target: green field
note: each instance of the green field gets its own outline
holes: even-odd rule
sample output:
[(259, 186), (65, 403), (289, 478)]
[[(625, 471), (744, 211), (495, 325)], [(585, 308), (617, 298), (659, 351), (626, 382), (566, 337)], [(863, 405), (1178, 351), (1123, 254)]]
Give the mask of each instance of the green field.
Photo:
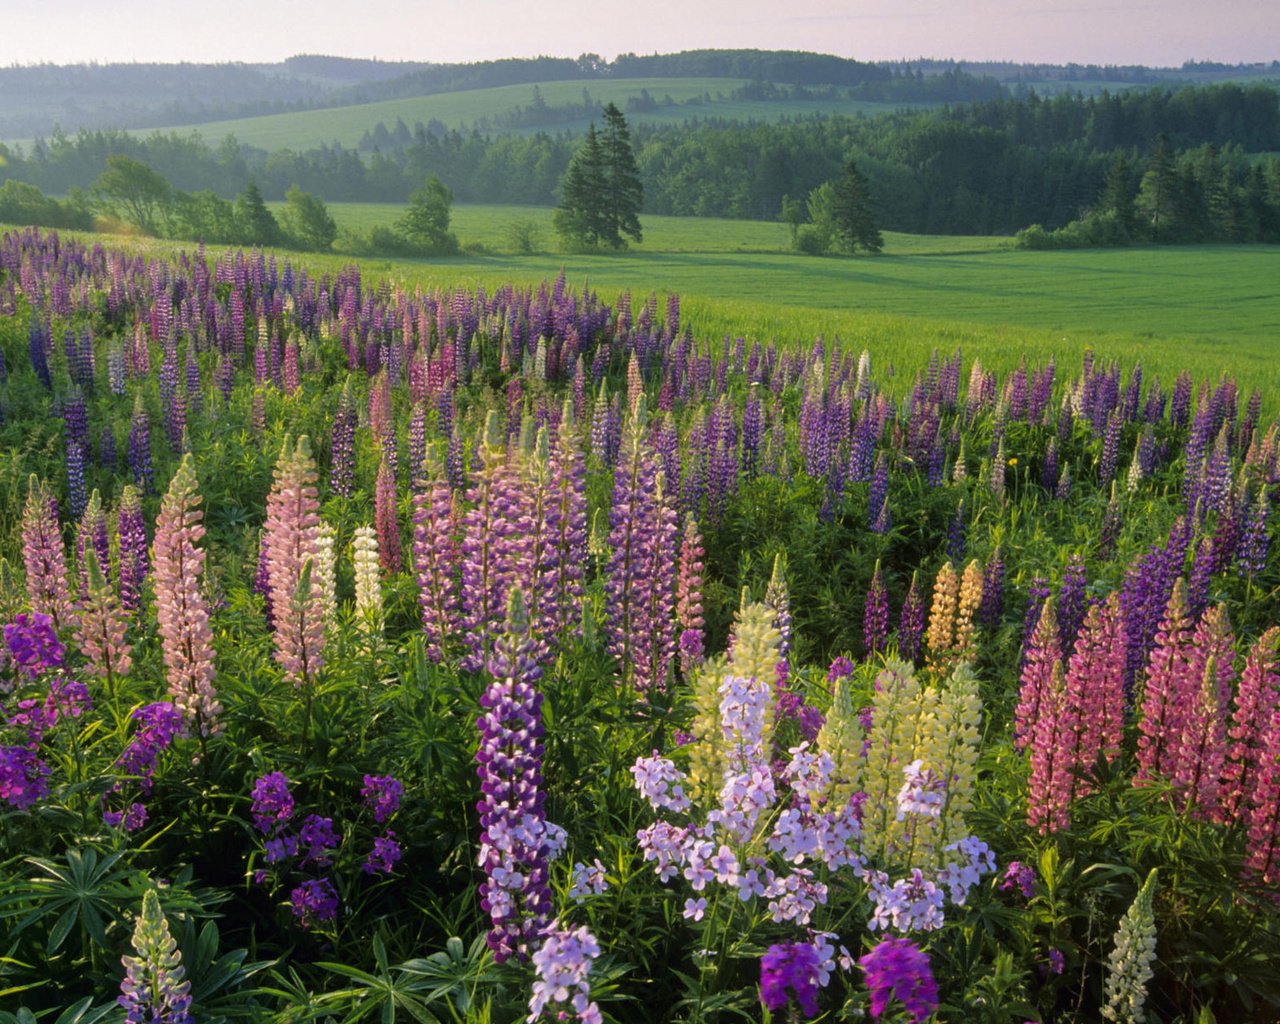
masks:
[[(1140, 360), (1167, 382), (1182, 368), (1211, 378), (1233, 371), (1245, 387), (1262, 389), (1269, 408), (1280, 408), (1280, 250), (1257, 246), (1213, 246), (1038, 252), (1013, 249), (1008, 238), (916, 236), (886, 233), (884, 255), (875, 258), (809, 257), (787, 252), (788, 230), (783, 224), (644, 216), (645, 243), (620, 254), (573, 254), (556, 251), (549, 210), (528, 207), (456, 206), (453, 227), (463, 244), (489, 250), (436, 260), (360, 259), (369, 283), (386, 276), (406, 287), (534, 285), (564, 272), (575, 290), (587, 284), (609, 300), (629, 288), (637, 305), (643, 295), (679, 292), (685, 320), (700, 338), (737, 337), (807, 343), (820, 334), (867, 347), (880, 362), (919, 366), (934, 348), (949, 352), (958, 347), (991, 368), (1008, 368), (1024, 356), (1036, 362), (1055, 355), (1061, 365), (1074, 367), (1087, 347), (1105, 359)], [(336, 203), (331, 208), (341, 227), (363, 229), (397, 219), (403, 207)], [(507, 226), (522, 219), (542, 224), (545, 252), (521, 257), (503, 251)], [(291, 257), (320, 271), (332, 271), (355, 260), (339, 253)], [(187, 243), (147, 241), (155, 249), (191, 248)]]
[[(409, 126), (435, 118), (450, 128), (467, 129), (483, 119), (492, 119), (533, 104), (534, 85), (519, 85), (455, 92), (341, 107), (211, 122), (199, 125), (134, 131), (135, 136), (171, 131), (184, 135), (195, 131), (213, 145), (231, 133), (239, 142), (269, 150), (288, 149), (303, 150), (336, 141), (346, 147), (356, 146), (365, 132), (381, 121), (391, 129), (399, 118)], [(681, 79), (628, 79), (540, 83), (537, 88), (548, 106), (581, 103), (584, 90), (598, 103), (614, 102), (621, 107), (644, 90), (660, 105), (656, 110), (627, 114), (631, 123), (672, 123), (698, 118), (769, 120), (815, 114), (880, 114), (909, 104), (882, 104), (856, 100), (734, 101), (727, 96), (745, 83), (741, 79), (711, 78)], [(586, 118), (558, 122), (545, 130), (559, 131), (586, 128)], [(663, 105), (668, 97), (674, 104)]]

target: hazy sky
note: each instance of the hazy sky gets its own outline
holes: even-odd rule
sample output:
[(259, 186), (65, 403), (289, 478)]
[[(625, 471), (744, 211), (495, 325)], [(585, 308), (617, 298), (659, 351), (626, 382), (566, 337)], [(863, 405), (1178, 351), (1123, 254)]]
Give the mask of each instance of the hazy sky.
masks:
[(1177, 65), (1188, 59), (1245, 62), (1280, 60), (1280, 0), (845, 0), (428, 0), (207, 0), (198, 4), (166, 0), (0, 0), (0, 64), (95, 61), (274, 61), (296, 53), (320, 53), (397, 60), (452, 62), (516, 56), (671, 52), (689, 48), (728, 47), (812, 50), (867, 60), (919, 57), (1120, 64)]

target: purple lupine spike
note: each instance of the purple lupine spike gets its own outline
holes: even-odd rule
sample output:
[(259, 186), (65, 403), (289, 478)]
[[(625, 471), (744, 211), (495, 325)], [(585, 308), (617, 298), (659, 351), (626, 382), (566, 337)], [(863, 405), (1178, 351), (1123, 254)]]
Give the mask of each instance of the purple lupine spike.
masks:
[(1028, 588), (1028, 603), (1024, 618), (1023, 644), (1024, 656), (1031, 644), (1033, 634), (1045, 603), (1051, 593), (1048, 580), (1041, 576), (1034, 576)]
[(258, 555), (255, 573), (251, 589), (263, 597), (265, 610), (265, 620), (269, 628), (274, 631), (275, 627), (274, 611), (272, 606), (269, 553), (265, 538), (265, 530), (259, 537)]
[(1003, 613), (1003, 600), (1005, 577), (1005, 569), (1002, 548), (998, 545), (984, 568), (983, 585), (983, 593), (979, 609), (979, 624), (989, 632), (995, 629)]
[(154, 473), (152, 463), (149, 418), (141, 400), (141, 396), (136, 396), (129, 435), (128, 454), (128, 461), (134, 484), (144, 493), (151, 493), (155, 491)]
[(338, 407), (334, 415), (331, 431), (330, 487), (334, 494), (349, 498), (353, 496), (355, 488), (355, 468), (354, 439), (357, 417), (351, 387), (351, 380), (349, 375), (340, 394)]
[(1107, 420), (1103, 446), (1099, 464), (1099, 481), (1101, 485), (1106, 485), (1114, 478), (1118, 458), (1121, 435), (1124, 421), (1119, 412), (1113, 412)]
[(410, 483), (415, 489), (420, 486), (423, 464), (426, 452), (426, 408), (425, 403), (420, 402), (415, 404), (410, 421), (408, 441), (409, 468)]
[(871, 482), (870, 489), (868, 517), (870, 531), (882, 535), (888, 532), (890, 525), (889, 505), (887, 500), (889, 475), (886, 453), (882, 450), (877, 456)]
[(637, 634), (634, 645), (635, 685), (642, 692), (666, 690), (676, 650), (675, 596), (678, 538), (677, 516), (674, 501), (667, 492), (664, 473), (655, 467), (651, 524), (639, 536), (638, 555), (643, 583), (636, 616)]
[(122, 493), (118, 514), (118, 527), (120, 554), (120, 594), (122, 606), (127, 613), (135, 614), (141, 609), (143, 588), (150, 569), (146, 528), (138, 489), (132, 485), (126, 485)]
[(533, 654), (527, 615), (519, 590), (512, 590), (504, 633), (497, 639), (487, 665), (492, 681), (481, 698), (483, 713), (476, 723), (481, 737), (476, 759), (482, 795), (477, 807), (481, 829), (479, 863), (486, 876), (479, 888), (481, 905), (493, 922), (486, 939), (498, 963), (514, 957), (525, 961), (532, 953), (550, 919), (552, 907), (548, 865), (557, 843), (556, 829), (545, 820), (545, 794), (541, 791), (543, 748), (542, 695), (537, 688), (542, 673)]
[(68, 505), (72, 517), (78, 519), (84, 512), (87, 501), (85, 475), (86, 450), (83, 444), (75, 441), (68, 441), (66, 451), (66, 462)]
[(1122, 528), (1121, 510), (1116, 487), (1113, 480), (1110, 497), (1099, 532), (1098, 549), (1098, 559), (1107, 560), (1115, 550)]
[(1058, 449), (1056, 439), (1051, 437), (1048, 443), (1041, 471), (1041, 484), (1044, 489), (1051, 492), (1055, 491), (1059, 478)]
[(100, 439), (100, 463), (105, 470), (114, 474), (118, 468), (118, 454), (115, 434), (110, 424), (106, 424), (103, 428)]
[(505, 605), (516, 578), (516, 570), (527, 533), (520, 488), (507, 459), (497, 413), (490, 409), (483, 440), (476, 449), (481, 463), (467, 497), (470, 508), (463, 520), (461, 608), (461, 630), (469, 650), (460, 663), (466, 671), (477, 671), (483, 668), (501, 631)]
[(652, 541), (648, 534), (656, 528), (655, 496), (656, 474), (655, 460), (645, 438), (645, 399), (641, 394), (629, 420), (623, 452), (615, 476), (613, 504), (609, 512), (610, 532), (609, 536), (610, 556), (606, 588), (608, 615), (606, 630), (609, 650), (625, 683), (637, 683), (634, 647), (648, 583), (647, 572), (652, 562), (643, 558)]
[(1269, 515), (1269, 501), (1266, 487), (1259, 487), (1255, 499), (1245, 510), (1236, 549), (1236, 566), (1240, 576), (1250, 578), (1260, 573), (1266, 568), (1269, 545), (1268, 519)]
[(1087, 581), (1083, 557), (1074, 553), (1069, 559), (1059, 589), (1057, 608), (1061, 648), (1064, 659), (1069, 657), (1074, 650), (1076, 639), (1088, 610)]
[(882, 577), (880, 561), (877, 559), (864, 606), (863, 625), (864, 648), (869, 656), (879, 653), (884, 650), (887, 642), (889, 629), (889, 602), (888, 593)]
[(50, 370), (48, 349), (49, 341), (42, 325), (37, 321), (33, 319), (28, 332), (28, 352), (33, 369), (46, 390), (52, 390), (52, 375)]
[(966, 533), (967, 529), (964, 498), (961, 498), (957, 504), (956, 510), (949, 526), (947, 549), (948, 558), (959, 561), (964, 559), (966, 548)]
[(924, 600), (919, 588), (918, 572), (913, 572), (912, 580), (905, 599), (900, 615), (898, 631), (898, 645), (900, 655), (909, 662), (917, 661), (921, 652), (926, 620), (926, 612)]
[(1196, 548), (1187, 585), (1187, 597), (1188, 605), (1193, 616), (1197, 617), (1208, 607), (1212, 577), (1216, 570), (1215, 545), (1212, 537), (1204, 536)]
[(573, 403), (566, 400), (552, 455), (551, 472), (551, 490), (558, 507), (554, 540), (556, 562), (555, 593), (552, 604), (556, 617), (552, 626), (554, 633), (563, 639), (580, 633), (588, 534), (585, 461), (580, 450), (574, 424)]

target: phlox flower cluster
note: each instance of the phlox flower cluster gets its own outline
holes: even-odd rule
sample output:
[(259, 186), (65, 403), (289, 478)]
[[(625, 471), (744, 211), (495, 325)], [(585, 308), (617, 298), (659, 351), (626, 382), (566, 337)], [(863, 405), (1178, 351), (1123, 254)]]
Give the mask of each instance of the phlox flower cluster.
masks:
[(608, 889), (605, 867), (597, 857), (590, 866), (577, 861), (573, 866), (571, 887), (568, 892), (569, 897), (579, 904), (583, 903), (588, 895), (600, 895)]
[(877, 1020), (887, 1013), (894, 1001), (900, 1003), (915, 1024), (923, 1024), (938, 1006), (937, 986), (932, 974), (928, 958), (910, 939), (891, 939), (884, 940), (858, 961), (864, 972), (871, 995), (871, 1015)]
[(554, 1011), (553, 1019), (561, 1021), (573, 1019), (583, 1024), (599, 1024), (603, 1019), (597, 1003), (590, 1001), (589, 976), (593, 962), (601, 954), (598, 942), (585, 926), (575, 930), (563, 929), (557, 920), (545, 931), (541, 947), (531, 955), (537, 976), (532, 987), (527, 1024), (537, 1024), (549, 1008), (560, 1007)]
[(940, 815), (945, 801), (945, 781), (930, 769), (923, 767), (923, 760), (917, 759), (904, 768), (905, 781), (897, 795), (897, 821), (903, 821), (907, 814), (925, 815), (936, 818)]
[(806, 1016), (815, 1016), (818, 1011), (819, 969), (820, 963), (817, 950), (810, 943), (773, 944), (761, 959), (760, 998), (763, 1005), (772, 1011), (784, 1010), (792, 995)]
[[(65, 649), (56, 634), (51, 616), (36, 612), (17, 614), (13, 622), (4, 625), (3, 633), (12, 661), (24, 674), (33, 679), (46, 672), (62, 668), (65, 663)], [(4, 683), (0, 681), (0, 692), (3, 692)]]

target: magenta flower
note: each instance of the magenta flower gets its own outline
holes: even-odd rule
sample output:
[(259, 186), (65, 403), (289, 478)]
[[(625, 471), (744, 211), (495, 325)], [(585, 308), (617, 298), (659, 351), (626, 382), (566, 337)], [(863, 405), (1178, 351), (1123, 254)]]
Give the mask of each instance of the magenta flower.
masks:
[(916, 1024), (922, 1024), (938, 1007), (937, 989), (927, 956), (910, 939), (886, 939), (858, 961), (864, 971), (871, 994), (871, 1013), (873, 1018), (880, 1019), (895, 1001), (901, 1003)]
[(818, 1000), (820, 960), (816, 949), (809, 943), (773, 944), (761, 959), (760, 1002), (771, 1011), (783, 1010), (792, 995), (808, 1018), (818, 1013)]

